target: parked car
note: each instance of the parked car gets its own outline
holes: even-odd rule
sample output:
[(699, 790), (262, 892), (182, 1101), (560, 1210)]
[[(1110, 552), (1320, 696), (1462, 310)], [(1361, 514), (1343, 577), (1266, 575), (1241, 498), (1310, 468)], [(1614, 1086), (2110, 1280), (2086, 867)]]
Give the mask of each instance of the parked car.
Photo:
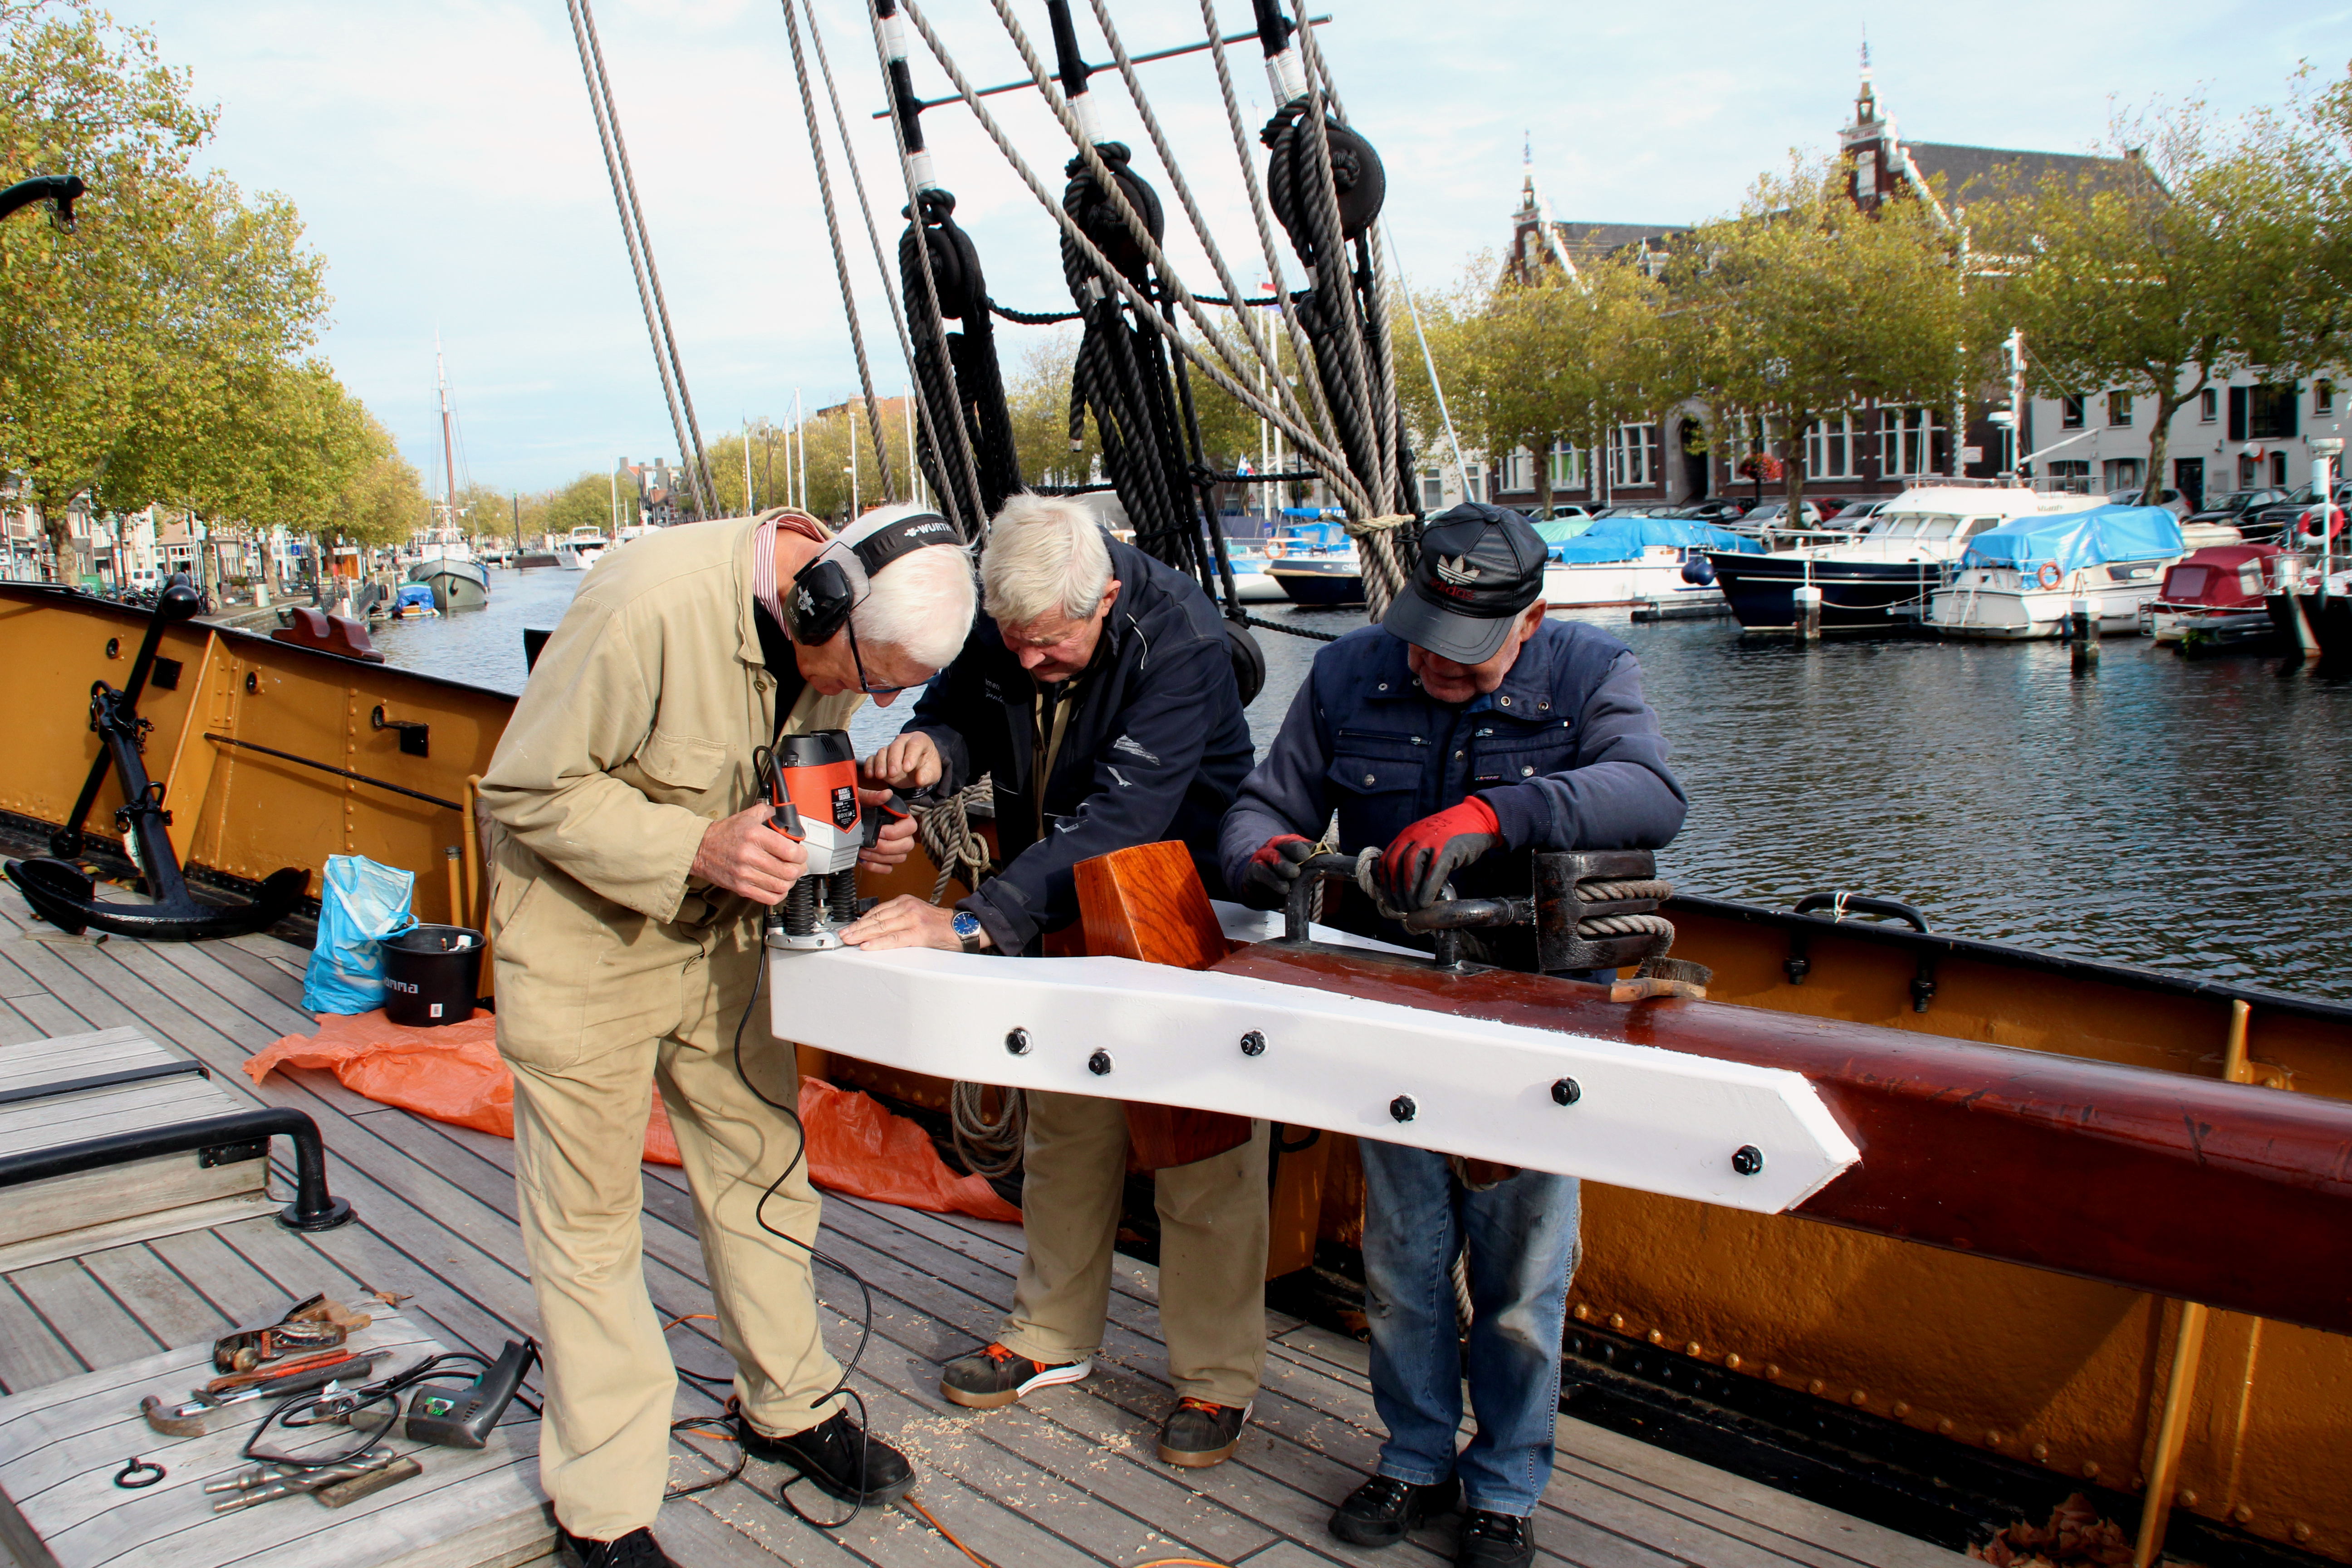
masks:
[[(2287, 549), (2314, 548), (2318, 543), (2317, 497), (2314, 487), (2307, 484), (2290, 492), (2271, 491), (2280, 499), (2242, 517), (2238, 524), (2245, 540), (2277, 543)], [(2336, 510), (2331, 530), (2340, 550), (2345, 537), (2342, 509), (2352, 504), (2352, 481), (2336, 486), (2331, 499)]]
[[(1766, 501), (1744, 514), (1741, 522), (1745, 531), (1752, 531), (1761, 529), (1784, 529), (1790, 526), (1786, 501)], [(1802, 503), (1796, 527), (1817, 527), (1824, 521), (1822, 510), (1811, 500)]]
[(1684, 516), (1721, 525), (1735, 521), (1746, 514), (1752, 502), (1732, 498), (1709, 498), (1687, 505), (1681, 510)]
[[(2173, 511), (2177, 518), (2186, 518), (2190, 510), (2178, 490), (2165, 489), (2160, 490), (2157, 504)], [(2139, 506), (2144, 491), (2139, 486), (2109, 492), (2107, 499), (2109, 505)]]
[(2288, 491), (2275, 488), (2261, 488), (2231, 493), (2191, 514), (2189, 521), (2243, 527), (2252, 513), (2287, 501)]
[(1858, 501), (1844, 508), (1836, 514), (1835, 520), (1842, 528), (1858, 529), (1869, 521), (1880, 515), (1889, 504), (1889, 499)]
[(1546, 509), (1533, 509), (1526, 514), (1529, 521), (1570, 521), (1592, 518), (1595, 514), (1591, 508), (1580, 503), (1556, 503)]
[(1821, 514), (1824, 520), (1841, 518), (1854, 503), (1848, 498), (1820, 496), (1808, 498), (1811, 503), (1819, 508)]

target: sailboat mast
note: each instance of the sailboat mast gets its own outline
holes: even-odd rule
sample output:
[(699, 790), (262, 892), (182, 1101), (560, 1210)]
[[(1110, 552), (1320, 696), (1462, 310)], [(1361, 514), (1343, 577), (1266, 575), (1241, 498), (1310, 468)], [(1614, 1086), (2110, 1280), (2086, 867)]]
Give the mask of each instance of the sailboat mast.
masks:
[(454, 447), (450, 407), (441, 345), (436, 332), (436, 380), (438, 386), (445, 460), (445, 503), (447, 523), (454, 528), (456, 516), (454, 474)]

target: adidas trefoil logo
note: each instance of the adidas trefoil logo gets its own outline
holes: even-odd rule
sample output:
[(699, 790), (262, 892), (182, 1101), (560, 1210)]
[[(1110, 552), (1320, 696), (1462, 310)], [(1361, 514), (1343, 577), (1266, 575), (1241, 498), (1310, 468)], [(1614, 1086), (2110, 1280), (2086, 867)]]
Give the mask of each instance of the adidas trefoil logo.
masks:
[(1480, 569), (1467, 560), (1466, 556), (1445, 557), (1440, 556), (1435, 568), (1436, 574), (1443, 581), (1458, 585), (1468, 585), (1477, 581), (1483, 574)]

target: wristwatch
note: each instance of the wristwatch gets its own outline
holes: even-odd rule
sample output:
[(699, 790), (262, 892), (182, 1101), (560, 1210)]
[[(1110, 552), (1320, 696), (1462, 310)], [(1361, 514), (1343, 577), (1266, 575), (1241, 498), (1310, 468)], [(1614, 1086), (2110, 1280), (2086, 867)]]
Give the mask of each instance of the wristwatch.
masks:
[(958, 911), (951, 920), (951, 930), (958, 939), (964, 952), (977, 953), (982, 951), (981, 946), (982, 926), (976, 916), (968, 911)]

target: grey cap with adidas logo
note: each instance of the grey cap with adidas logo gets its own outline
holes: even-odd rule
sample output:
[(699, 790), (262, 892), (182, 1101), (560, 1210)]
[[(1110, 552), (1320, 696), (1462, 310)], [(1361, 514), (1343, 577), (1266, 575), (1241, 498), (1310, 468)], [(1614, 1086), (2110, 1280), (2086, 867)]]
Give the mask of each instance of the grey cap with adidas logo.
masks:
[(1514, 618), (1541, 597), (1549, 549), (1525, 518), (1514, 510), (1467, 501), (1431, 520), (1424, 525), (1419, 556), (1407, 587), (1395, 597), (1383, 618), (1383, 626), (1401, 638), (1458, 664), (1479, 664), (1496, 654), (1508, 636)]

